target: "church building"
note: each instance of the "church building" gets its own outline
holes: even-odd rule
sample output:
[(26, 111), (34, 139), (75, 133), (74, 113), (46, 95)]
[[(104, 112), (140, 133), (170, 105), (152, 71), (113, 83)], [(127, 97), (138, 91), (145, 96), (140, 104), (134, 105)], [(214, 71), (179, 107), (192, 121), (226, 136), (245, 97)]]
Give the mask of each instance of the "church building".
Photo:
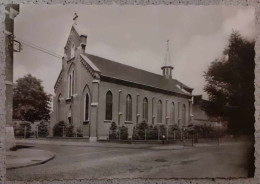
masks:
[(82, 128), (84, 138), (88, 136), (90, 141), (95, 141), (99, 139), (107, 139), (109, 135), (109, 128), (114, 121), (119, 127), (123, 125), (127, 127), (131, 137), (133, 128), (140, 122), (145, 121), (149, 124), (158, 125), (171, 125), (176, 124), (180, 126), (187, 126), (191, 119), (192, 115), (192, 89), (172, 77), (173, 68), (170, 64), (170, 57), (169, 44), (167, 40), (167, 49), (164, 66), (161, 67), (162, 75), (153, 73), (87, 53), (87, 35), (81, 34), (78, 30), (77, 26), (73, 24), (64, 51), (64, 56), (62, 59), (62, 68), (54, 87), (55, 93), (53, 101), (53, 112), (51, 122), (51, 130), (54, 125), (61, 121), (69, 122), (73, 124), (74, 128)]

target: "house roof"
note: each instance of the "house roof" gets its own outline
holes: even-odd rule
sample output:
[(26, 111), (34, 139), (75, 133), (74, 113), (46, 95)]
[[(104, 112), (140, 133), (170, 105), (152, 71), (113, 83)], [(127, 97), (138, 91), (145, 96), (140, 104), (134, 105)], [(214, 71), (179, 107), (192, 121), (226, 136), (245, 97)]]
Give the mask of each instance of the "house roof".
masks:
[(191, 96), (190, 92), (191, 93), (193, 89), (174, 79), (168, 79), (161, 75), (160, 75), (140, 69), (113, 61), (100, 57), (94, 55), (88, 54), (87, 55), (86, 52), (82, 58), (87, 62), (84, 58), (85, 55), (100, 71), (101, 73), (101, 81), (103, 77), (104, 78), (117, 79), (117, 81), (125, 81), (129, 83), (141, 85), (168, 92), (171, 92), (187, 96)]

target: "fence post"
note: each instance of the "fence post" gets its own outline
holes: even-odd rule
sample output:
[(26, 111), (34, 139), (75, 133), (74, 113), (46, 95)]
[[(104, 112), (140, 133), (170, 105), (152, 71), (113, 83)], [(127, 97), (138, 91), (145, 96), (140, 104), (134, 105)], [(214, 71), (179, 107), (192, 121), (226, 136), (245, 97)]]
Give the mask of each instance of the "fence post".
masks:
[(181, 128), (181, 140), (183, 140), (183, 133)]
[(168, 130), (168, 126), (167, 124), (167, 129), (166, 136), (166, 140), (168, 140), (168, 135), (169, 131), (168, 133), (169, 128)]
[(145, 130), (145, 141), (146, 139), (146, 128)]
[(160, 130), (158, 126), (158, 141), (160, 136)]
[(176, 137), (175, 130), (173, 130), (174, 138), (175, 141)]
[(77, 136), (77, 128), (76, 130), (76, 138)]
[(192, 132), (192, 147), (194, 144), (193, 134), (194, 135)]
[(133, 129), (133, 133), (131, 137), (131, 143), (133, 139), (133, 136), (135, 136), (135, 126)]
[(37, 127), (36, 131), (37, 129), (37, 139), (38, 137), (38, 126), (35, 127)]
[(24, 132), (24, 138), (26, 138), (26, 129), (27, 127), (25, 125)]
[(120, 126), (118, 130), (119, 130), (119, 141), (120, 139)]
[(64, 129), (64, 125), (63, 128), (63, 137), (65, 137), (64, 132), (65, 134)]

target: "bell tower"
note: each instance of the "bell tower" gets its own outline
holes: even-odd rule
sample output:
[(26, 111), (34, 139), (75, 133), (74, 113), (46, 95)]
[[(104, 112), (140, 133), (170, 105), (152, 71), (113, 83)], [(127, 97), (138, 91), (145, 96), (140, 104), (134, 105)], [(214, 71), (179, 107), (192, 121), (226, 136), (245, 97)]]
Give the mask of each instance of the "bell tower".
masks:
[(161, 68), (163, 72), (163, 76), (168, 79), (171, 78), (172, 78), (172, 71), (174, 67), (171, 66), (171, 61), (169, 47), (169, 40), (167, 40), (167, 46), (166, 53), (165, 57), (164, 66), (161, 67)]

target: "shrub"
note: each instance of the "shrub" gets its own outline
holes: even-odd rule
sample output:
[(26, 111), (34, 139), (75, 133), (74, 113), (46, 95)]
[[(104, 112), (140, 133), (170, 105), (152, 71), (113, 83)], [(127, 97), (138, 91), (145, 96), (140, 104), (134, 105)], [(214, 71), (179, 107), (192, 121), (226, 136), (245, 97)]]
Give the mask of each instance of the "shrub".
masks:
[(117, 139), (117, 126), (115, 122), (112, 122), (110, 127), (109, 130), (109, 139)]
[(56, 123), (53, 128), (53, 136), (58, 137), (62, 137), (63, 135), (63, 127), (65, 132), (65, 129), (66, 131), (67, 125), (64, 121), (59, 121), (61, 122)]
[(148, 129), (148, 125), (147, 125), (146, 121), (143, 121), (135, 127), (133, 129), (133, 139), (136, 140), (144, 140), (145, 138), (145, 128), (146, 130)]
[[(31, 136), (32, 134), (31, 127), (31, 123), (29, 122), (20, 122), (22, 123), (17, 124), (19, 123), (15, 124), (14, 128), (14, 132), (15, 136), (25, 137), (24, 136), (27, 138)], [(24, 135), (25, 133), (25, 126), (26, 128), (26, 136)]]
[(74, 137), (74, 127), (72, 123), (69, 123), (66, 129), (66, 137)]
[(155, 126), (150, 125), (149, 127), (148, 125), (147, 133), (147, 137), (146, 135), (147, 140), (157, 140), (158, 138), (158, 130)]
[(42, 120), (38, 127), (38, 136), (41, 137), (45, 137), (49, 135), (49, 128), (47, 124), (43, 121)]
[(77, 134), (77, 137), (83, 137), (83, 132), (82, 127), (78, 127), (76, 130)]
[(163, 135), (166, 136), (166, 129), (164, 125), (160, 125), (157, 127), (159, 130), (158, 134), (159, 132), (159, 138), (161, 139)]
[(128, 128), (125, 126), (121, 126), (123, 127), (119, 127), (120, 135), (120, 139), (125, 140), (129, 139), (128, 138)]

